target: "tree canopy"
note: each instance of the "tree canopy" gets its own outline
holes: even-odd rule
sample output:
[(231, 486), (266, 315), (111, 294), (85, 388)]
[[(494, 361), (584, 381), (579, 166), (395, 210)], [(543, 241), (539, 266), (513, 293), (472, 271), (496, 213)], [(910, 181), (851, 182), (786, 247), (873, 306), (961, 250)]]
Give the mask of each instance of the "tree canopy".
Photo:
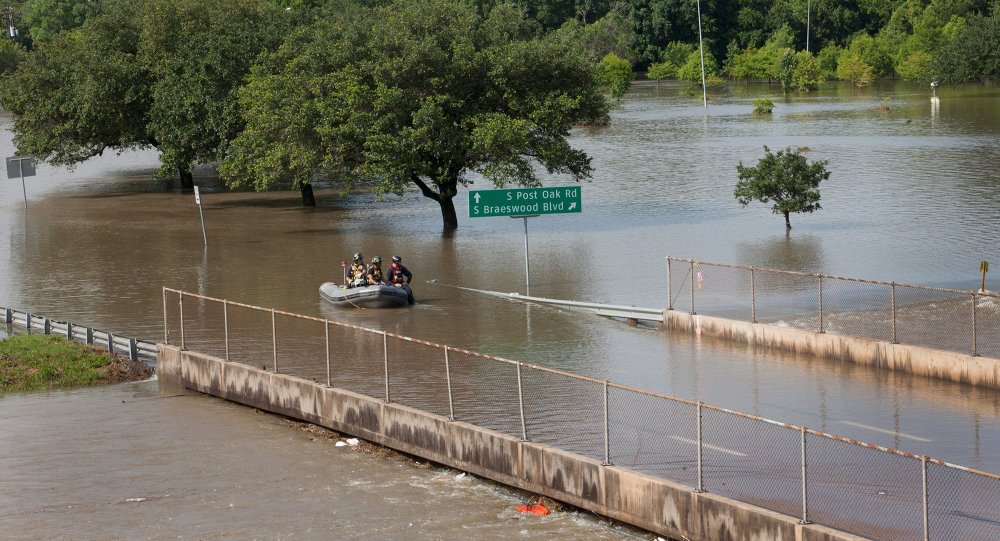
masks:
[(384, 7), (347, 9), (300, 29), (254, 71), (239, 95), (247, 128), (233, 140), (221, 169), (229, 185), (251, 184), (261, 190), (287, 176), (296, 184), (309, 183), (318, 173), (345, 184), (369, 182), (375, 194), (401, 193), (411, 184), (439, 204), (446, 230), (458, 226), (453, 200), (460, 186), (470, 184), (470, 173), (479, 174), (494, 186), (538, 186), (538, 168), (582, 180), (591, 174), (590, 158), (566, 141), (574, 124), (606, 122), (608, 109), (592, 64), (560, 40), (546, 34), (517, 7), (501, 4), (484, 16), (461, 0), (400, 0)]
[(791, 228), (789, 214), (795, 212), (811, 213), (821, 208), (819, 186), (820, 182), (829, 178), (830, 174), (826, 169), (827, 161), (816, 161), (811, 163), (797, 150), (789, 148), (773, 153), (765, 146), (765, 154), (754, 167), (743, 166), (742, 160), (737, 166), (739, 180), (733, 194), (743, 207), (754, 201), (771, 204), (772, 213), (785, 215), (786, 228)]

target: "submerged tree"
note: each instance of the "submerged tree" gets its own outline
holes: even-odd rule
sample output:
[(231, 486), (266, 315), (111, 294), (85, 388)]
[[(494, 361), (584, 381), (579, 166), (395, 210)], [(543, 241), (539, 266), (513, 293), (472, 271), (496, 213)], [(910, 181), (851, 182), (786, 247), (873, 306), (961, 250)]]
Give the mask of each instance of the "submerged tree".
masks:
[(318, 173), (341, 182), (345, 189), (357, 181), (369, 182), (375, 195), (401, 194), (411, 184), (439, 204), (445, 229), (457, 228), (458, 222), (453, 200), (471, 172), (479, 173), (495, 186), (537, 186), (536, 166), (582, 180), (591, 174), (590, 157), (568, 144), (569, 128), (578, 123), (606, 122), (608, 108), (591, 63), (558, 41), (540, 36), (538, 26), (509, 4), (500, 5), (484, 18), (462, 0), (402, 0), (376, 9), (341, 10), (336, 17), (325, 17), (290, 37), (278, 51), (253, 73), (239, 97), (245, 111), (246, 129), (233, 141), (221, 169), (227, 183), (265, 189), (281, 178), (307, 185)]
[(741, 205), (746, 206), (753, 200), (772, 205), (772, 213), (784, 215), (786, 228), (791, 228), (789, 214), (795, 212), (803, 212), (810, 213), (821, 208), (819, 186), (820, 182), (829, 178), (830, 174), (826, 169), (827, 161), (816, 161), (809, 164), (800, 151), (789, 148), (773, 153), (765, 146), (765, 155), (755, 167), (747, 167), (741, 162), (736, 166), (740, 179), (733, 194)]

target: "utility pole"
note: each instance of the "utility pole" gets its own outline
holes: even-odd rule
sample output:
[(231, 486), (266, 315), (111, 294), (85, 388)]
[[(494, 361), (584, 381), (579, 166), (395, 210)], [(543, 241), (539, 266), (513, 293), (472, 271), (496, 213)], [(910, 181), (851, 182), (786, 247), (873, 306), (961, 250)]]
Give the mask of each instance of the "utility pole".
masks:
[(6, 23), (8, 31), (8, 36), (12, 39), (16, 39), (18, 32), (16, 28), (14, 23), (15, 19), (15, 13), (12, 7), (9, 6), (4, 8), (4, 19)]

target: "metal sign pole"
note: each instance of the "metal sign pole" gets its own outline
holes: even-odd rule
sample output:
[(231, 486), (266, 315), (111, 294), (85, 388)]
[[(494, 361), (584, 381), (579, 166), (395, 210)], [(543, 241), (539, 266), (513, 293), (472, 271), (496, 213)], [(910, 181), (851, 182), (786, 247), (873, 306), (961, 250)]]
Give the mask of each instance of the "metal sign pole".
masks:
[(524, 245), (525, 259), (526, 281), (526, 295), (530, 297), (530, 267), (529, 260), (528, 237), (528, 216), (523, 217), (524, 227)]
[(20, 174), (20, 178), (22, 182), (22, 188), (24, 200), (25, 209), (29, 208), (28, 207), (28, 204), (26, 196), (26, 190), (23, 172), (23, 167), (19, 167)]
[(203, 233), (203, 241), (205, 246), (207, 246), (207, 235), (205, 227), (203, 212), (202, 206), (200, 198), (200, 194), (198, 186), (194, 186), (195, 200), (199, 210), (201, 225)]

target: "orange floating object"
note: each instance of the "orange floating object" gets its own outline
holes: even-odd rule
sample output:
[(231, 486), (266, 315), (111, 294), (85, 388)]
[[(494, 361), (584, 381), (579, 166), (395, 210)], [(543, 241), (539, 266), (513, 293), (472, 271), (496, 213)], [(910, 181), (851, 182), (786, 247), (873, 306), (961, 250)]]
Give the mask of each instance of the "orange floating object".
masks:
[(545, 516), (549, 514), (549, 509), (540, 503), (532, 505), (522, 505), (517, 507), (516, 510), (520, 512), (530, 513), (539, 516)]

